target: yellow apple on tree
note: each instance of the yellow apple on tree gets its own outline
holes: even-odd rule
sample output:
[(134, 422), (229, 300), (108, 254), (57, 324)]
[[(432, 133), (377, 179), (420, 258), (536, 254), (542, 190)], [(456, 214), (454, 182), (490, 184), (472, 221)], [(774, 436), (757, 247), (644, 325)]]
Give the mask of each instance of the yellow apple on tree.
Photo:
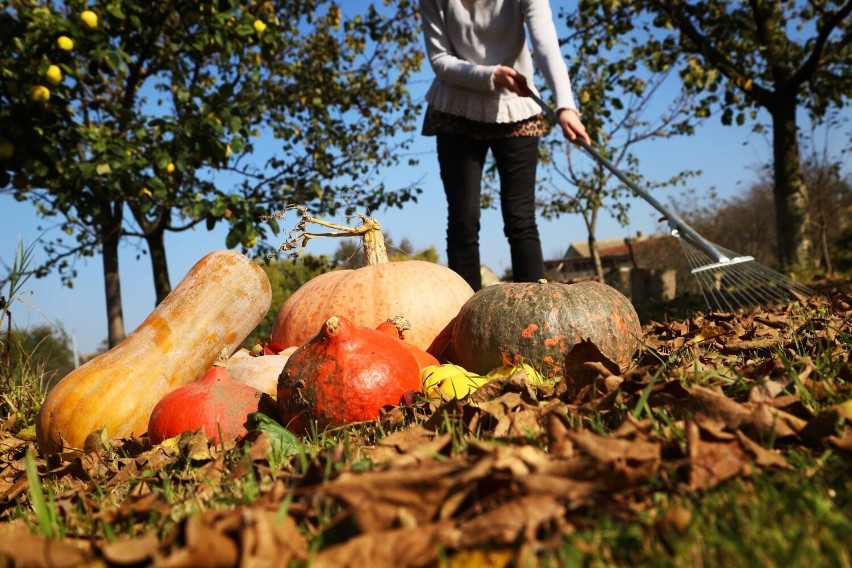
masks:
[(60, 68), (56, 65), (50, 65), (45, 73), (45, 78), (53, 85), (57, 85), (62, 82), (63, 76)]
[(261, 20), (258, 19), (253, 22), (253, 27), (255, 31), (259, 34), (264, 32), (267, 28), (267, 27), (266, 23)]
[(97, 28), (98, 24), (98, 17), (96, 13), (90, 10), (85, 10), (80, 14), (80, 18), (86, 26), (87, 26), (91, 29)]
[(74, 44), (73, 40), (68, 37), (63, 35), (58, 37), (56, 42), (59, 49), (65, 51), (69, 51), (73, 50)]
[(50, 92), (45, 86), (41, 85), (35, 85), (30, 88), (30, 98), (33, 102), (45, 104), (49, 101), (50, 97)]

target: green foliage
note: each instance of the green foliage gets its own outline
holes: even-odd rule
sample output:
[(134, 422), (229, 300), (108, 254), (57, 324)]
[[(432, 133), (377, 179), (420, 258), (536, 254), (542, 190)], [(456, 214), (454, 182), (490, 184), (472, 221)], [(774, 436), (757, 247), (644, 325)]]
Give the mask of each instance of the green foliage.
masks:
[(329, 257), (323, 256), (304, 255), (298, 259), (294, 260), (286, 259), (277, 259), (264, 264), (263, 268), (269, 279), (272, 289), (272, 300), (269, 312), (244, 343), (244, 347), (249, 348), (259, 341), (268, 341), (271, 335), (272, 325), (279, 309), (286, 299), (301, 286), (313, 278), (335, 268), (335, 265)]
[[(842, 106), (852, 90), (852, 40), (850, 36), (852, 7), (848, 2), (821, 0), (814, 2), (731, 2), (721, 1), (672, 3), (652, 0), (632, 3), (637, 11), (645, 10), (653, 19), (653, 27), (662, 33), (646, 47), (649, 55), (659, 54), (663, 61), (677, 65), (685, 89), (704, 95), (696, 115), (708, 116), (716, 106), (721, 110), (720, 118), (724, 124), (743, 124), (755, 118), (754, 108), (763, 107), (770, 111), (785, 98), (794, 97), (816, 118), (825, 116), (829, 108)], [(674, 42), (670, 30), (679, 30)]]
[[(273, 227), (258, 226), (257, 219), (271, 203), (292, 201), (331, 211), (342, 206), (341, 195), (378, 165), (393, 162), (383, 141), (398, 131), (411, 132), (414, 117), (400, 111), (409, 101), (404, 79), (420, 65), (421, 54), (401, 49), (420, 39), (409, 29), (414, 7), (403, 1), (395, 13), (383, 14), (371, 6), (359, 15), (343, 20), (339, 5), (321, 0), (296, 0), (274, 3), (223, 1), (211, 5), (185, 1), (167, 5), (103, 0), (94, 4), (74, 1), (58, 6), (23, 3), (0, 14), (0, 28), (8, 39), (0, 52), (4, 76), (0, 96), (0, 129), (14, 146), (14, 160), (4, 160), (17, 199), (31, 199), (45, 215), (65, 215), (65, 229), (76, 237), (78, 250), (91, 252), (101, 235), (86, 236), (80, 229), (97, 225), (100, 216), (115, 215), (126, 204), (144, 234), (149, 223), (172, 230), (202, 221), (211, 226), (224, 221), (232, 227), (228, 242), (232, 248), (266, 235)], [(359, 202), (404, 201), (409, 195), (355, 195)], [(98, 27), (90, 30), (78, 17), (83, 8), (95, 11), (100, 19)], [(43, 76), (50, 65), (58, 65), (64, 74), (60, 84), (53, 85)], [(34, 103), (28, 90), (39, 85), (49, 88), (50, 100)], [(61, 35), (72, 39), (75, 48), (65, 52), (56, 43)], [(252, 27), (255, 20), (267, 23), (262, 34)]]
[(771, 475), (763, 474), (730, 483), (710, 492), (684, 497), (656, 495), (654, 505), (636, 520), (625, 522), (617, 517), (601, 515), (585, 524), (543, 562), (543, 566), (612, 565), (690, 567), (699, 564), (742, 566), (843, 566), (849, 564), (848, 539), (852, 537), (852, 524), (845, 512), (852, 499), (848, 483), (844, 483), (847, 466), (840, 456), (829, 453), (820, 460), (801, 454), (794, 471)]
[(19, 367), (42, 377), (43, 386), (51, 385), (62, 378), (74, 368), (73, 355), (67, 333), (60, 328), (55, 328), (49, 325), (40, 325), (26, 330), (14, 330), (9, 338), (5, 332), (0, 333), (0, 342), (7, 346), (9, 356), (8, 362), (11, 368), (10, 373)]
[[(746, 191), (731, 197), (722, 197), (714, 191), (700, 195), (689, 192), (674, 204), (674, 209), (692, 226), (710, 241), (743, 254), (753, 256), (761, 263), (771, 267), (778, 266), (776, 250), (776, 221), (773, 209), (773, 181), (770, 167), (758, 172), (758, 179), (751, 184)], [(813, 242), (820, 243), (819, 254), (822, 269), (830, 274), (833, 270), (848, 271), (852, 266), (852, 249), (849, 245), (852, 229), (848, 221), (852, 205), (852, 180), (841, 175), (840, 164), (822, 164), (808, 160), (803, 165), (804, 177), (811, 191), (811, 230)]]
[[(0, 74), (0, 191), (31, 201), (43, 217), (56, 217), (65, 234), (46, 243), (49, 260), (41, 270), (57, 269), (68, 284), (75, 275), (72, 258), (101, 251), (117, 272), (117, 246), (123, 239), (144, 238), (152, 255), (158, 299), (169, 290), (163, 235), (201, 224), (209, 229), (223, 223), (229, 228), (225, 246), (251, 248), (279, 232), (274, 220), (261, 224), (260, 216), (286, 203), (299, 203), (315, 211), (333, 211), (348, 206), (375, 210), (381, 205), (399, 206), (419, 190), (413, 186), (390, 192), (380, 184), (364, 194), (358, 191), (378, 168), (397, 162), (396, 147), (407, 145), (416, 118), (405, 83), (422, 62), (413, 2), (400, 0), (392, 7), (359, 6), (357, 12), (328, 0), (178, 2), (164, 3), (72, 0), (61, 2), (20, 2), (0, 11)], [(89, 27), (79, 15), (89, 9), (99, 16), (97, 26)], [(108, 292), (108, 302), (119, 303), (118, 291)]]
[(758, 109), (769, 112), (772, 123), (774, 187), (776, 215), (780, 221), (777, 234), (779, 262), (786, 268), (807, 270), (813, 263), (808, 189), (800, 169), (798, 109), (806, 110), (816, 122), (824, 121), (831, 109), (842, 108), (848, 102), (852, 87), (852, 5), (849, 1), (823, 0), (812, 2), (755, 2), (713, 0), (696, 2), (674, 2), (651, 0), (623, 3), (606, 0), (582, 0), (581, 12), (607, 30), (607, 41), (639, 33), (645, 40), (633, 48), (633, 56), (660, 71), (677, 70), (684, 94), (696, 97), (692, 113), (696, 121), (716, 114), (723, 124), (742, 126), (749, 122), (756, 133), (766, 128), (758, 119)]
[(29, 426), (35, 417), (42, 398), (40, 378), (45, 375), (49, 378), (61, 377), (72, 367), (70, 353), (64, 333), (60, 331), (55, 335), (53, 330), (47, 326), (22, 332), (14, 328), (13, 317), (16, 305), (20, 303), (24, 285), (32, 276), (32, 261), (33, 245), (25, 247), (21, 240), (16, 250), (13, 263), (7, 275), (0, 280), (0, 290), (8, 285), (6, 295), (0, 294), (0, 422), (11, 420), (10, 424), (16, 424), (20, 427)]
[[(690, 118), (694, 105), (694, 96), (686, 93), (670, 103), (660, 105), (656, 100), (658, 91), (672, 80), (669, 68), (644, 58), (645, 35), (635, 30), (631, 18), (612, 17), (611, 2), (581, 2), (577, 11), (560, 14), (571, 32), (562, 40), (569, 60), (569, 71), (585, 125), (598, 152), (615, 164), (633, 181), (649, 190), (681, 183), (696, 172), (681, 172), (666, 180), (652, 182), (640, 176), (640, 165), (634, 151), (636, 145), (659, 139), (693, 134)], [(623, 224), (628, 223), (629, 203), (625, 198), (631, 192), (606, 169), (598, 164), (590, 168), (583, 166), (583, 160), (576, 160), (576, 153), (566, 151), (561, 129), (556, 128), (557, 135), (548, 137), (540, 159), (544, 165), (546, 199), (542, 200), (542, 214), (546, 217), (556, 217), (565, 213), (579, 213), (585, 222), (593, 257), (597, 262), (599, 279), (603, 279), (595, 237), (599, 214), (604, 211)]]

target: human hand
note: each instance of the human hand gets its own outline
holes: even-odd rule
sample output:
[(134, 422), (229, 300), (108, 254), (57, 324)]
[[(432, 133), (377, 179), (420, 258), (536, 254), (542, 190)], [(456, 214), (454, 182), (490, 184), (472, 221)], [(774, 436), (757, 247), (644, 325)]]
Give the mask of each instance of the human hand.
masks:
[(530, 91), (524, 76), (513, 68), (508, 66), (498, 65), (493, 74), (493, 82), (496, 87), (504, 88), (520, 96), (527, 96)]
[(582, 139), (587, 144), (591, 145), (591, 141), (586, 129), (581, 120), (579, 115), (575, 110), (569, 109), (560, 109), (558, 115), (559, 122), (566, 140), (573, 142), (578, 138)]

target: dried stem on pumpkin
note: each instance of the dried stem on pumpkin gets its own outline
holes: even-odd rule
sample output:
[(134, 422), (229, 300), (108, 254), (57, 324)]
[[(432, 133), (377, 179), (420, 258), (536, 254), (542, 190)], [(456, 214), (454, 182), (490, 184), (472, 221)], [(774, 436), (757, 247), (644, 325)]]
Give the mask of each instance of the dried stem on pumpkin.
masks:
[[(360, 237), (363, 243), (365, 263), (371, 265), (387, 262), (388, 258), (380, 223), (375, 219), (362, 214), (355, 214), (361, 221), (360, 225), (354, 227), (342, 225), (310, 216), (306, 207), (295, 205), (288, 205), (284, 210), (264, 218), (282, 219), (288, 210), (297, 210), (301, 216), (299, 221), (295, 228), (289, 232), (290, 238), (278, 248), (278, 252), (287, 252), (291, 258), (299, 258), (303, 253), (310, 239), (322, 237), (353, 238)], [(330, 229), (335, 232), (309, 232), (308, 227), (309, 222)]]

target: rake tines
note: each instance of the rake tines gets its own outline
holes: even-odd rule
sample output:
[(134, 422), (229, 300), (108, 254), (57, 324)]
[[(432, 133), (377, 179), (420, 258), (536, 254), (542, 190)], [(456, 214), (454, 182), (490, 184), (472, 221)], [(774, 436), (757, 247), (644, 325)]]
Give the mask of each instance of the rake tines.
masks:
[[(679, 238), (682, 248), (708, 307), (714, 307), (721, 311), (732, 311), (770, 304), (782, 304), (794, 299), (801, 299), (814, 294), (809, 288), (785, 275), (775, 271), (758, 262), (752, 256), (740, 256), (734, 252), (709, 242), (696, 244), (674, 232)], [(720, 254), (714, 257), (706, 251), (707, 244)]]
[[(709, 307), (733, 311), (738, 308), (745, 308), (770, 303), (783, 303), (793, 298), (813, 295), (807, 287), (755, 261), (753, 257), (739, 255), (709, 242), (675, 214), (631, 180), (612, 163), (579, 137), (575, 142), (629, 188), (666, 217), (674, 235), (678, 238)], [(530, 89), (528, 95), (555, 121), (559, 121), (555, 111)]]

